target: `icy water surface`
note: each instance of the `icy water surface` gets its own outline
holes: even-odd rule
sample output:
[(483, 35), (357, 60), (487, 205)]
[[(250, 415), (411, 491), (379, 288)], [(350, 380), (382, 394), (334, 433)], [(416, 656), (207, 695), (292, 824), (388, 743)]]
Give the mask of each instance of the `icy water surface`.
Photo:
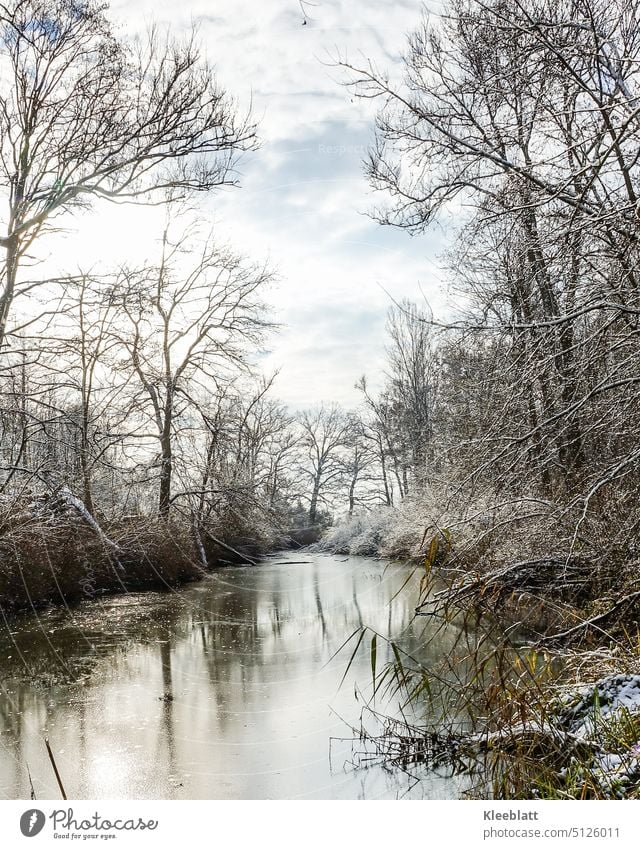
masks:
[[(177, 591), (120, 596), (0, 622), (1, 689), (0, 696), (0, 794), (6, 798), (29, 798), (28, 767), (38, 799), (60, 798), (43, 740), (49, 737), (69, 798), (298, 799), (446, 798), (459, 795), (456, 779), (424, 770), (415, 785), (404, 773), (379, 767), (353, 768), (351, 741), (330, 739), (350, 737), (349, 723), (358, 724), (363, 695), (371, 694), (370, 652), (360, 652), (339, 688), (351, 651), (332, 656), (349, 635), (364, 624), (393, 637), (428, 663), (454, 639), (453, 628), (425, 647), (425, 618), (413, 620), (419, 580), (412, 567), (361, 558), (342, 558), (304, 552), (274, 556), (258, 567), (232, 567), (215, 571), (205, 580)], [(386, 646), (378, 639), (378, 666), (386, 661)]]

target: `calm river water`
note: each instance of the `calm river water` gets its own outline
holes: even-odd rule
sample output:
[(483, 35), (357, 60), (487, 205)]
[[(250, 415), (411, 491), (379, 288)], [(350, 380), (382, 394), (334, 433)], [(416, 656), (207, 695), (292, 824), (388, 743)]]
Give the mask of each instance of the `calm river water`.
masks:
[[(0, 622), (1, 687), (0, 692), (0, 794), (5, 798), (29, 798), (29, 772), (38, 799), (60, 798), (43, 740), (48, 735), (69, 798), (298, 799), (448, 798), (459, 795), (455, 777), (424, 770), (415, 784), (402, 772), (377, 766), (354, 768), (351, 739), (350, 725), (358, 725), (364, 697), (371, 694), (371, 662), (368, 647), (359, 653), (340, 688), (351, 650), (332, 655), (361, 624), (393, 637), (427, 664), (449, 649), (456, 635), (453, 625), (426, 646), (430, 620), (413, 617), (420, 577), (412, 567), (364, 558), (345, 558), (301, 552), (271, 557), (258, 567), (232, 567), (216, 571), (203, 581), (172, 592), (118, 596)], [(384, 644), (378, 639), (378, 667), (388, 660)], [(398, 707), (378, 700), (377, 707), (393, 712)]]

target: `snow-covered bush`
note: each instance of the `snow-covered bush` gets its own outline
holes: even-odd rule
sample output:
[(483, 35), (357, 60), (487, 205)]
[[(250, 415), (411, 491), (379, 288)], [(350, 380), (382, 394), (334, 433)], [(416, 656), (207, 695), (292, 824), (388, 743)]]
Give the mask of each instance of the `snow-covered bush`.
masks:
[(319, 550), (328, 551), (337, 554), (370, 555), (378, 555), (385, 536), (398, 515), (392, 508), (380, 507), (373, 510), (360, 512), (339, 521), (328, 530), (314, 547)]

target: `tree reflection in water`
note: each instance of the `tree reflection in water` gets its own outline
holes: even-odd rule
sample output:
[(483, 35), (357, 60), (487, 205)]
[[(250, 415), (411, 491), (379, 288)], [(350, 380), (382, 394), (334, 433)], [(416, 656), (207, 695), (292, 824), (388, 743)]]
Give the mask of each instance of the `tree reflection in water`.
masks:
[[(413, 567), (358, 558), (341, 559), (313, 553), (306, 564), (287, 563), (287, 555), (255, 567), (233, 567), (214, 572), (203, 581), (171, 593), (122, 596), (13, 620), (0, 636), (4, 665), (3, 688), (0, 698), (0, 793), (9, 798), (29, 798), (28, 764), (38, 798), (57, 798), (57, 791), (43, 745), (43, 735), (48, 734), (70, 798), (391, 798), (408, 790), (406, 778), (376, 768), (357, 773), (349, 768), (349, 741), (333, 745), (331, 766), (328, 755), (330, 737), (348, 737), (348, 723), (356, 723), (362, 706), (354, 696), (354, 686), (365, 693), (372, 683), (369, 659), (364, 655), (355, 661), (342, 688), (337, 689), (348, 658), (334, 653), (349, 635), (364, 624), (401, 641), (408, 651), (446, 652), (455, 639), (455, 628), (424, 649), (426, 620), (412, 621), (419, 577), (408, 579)], [(430, 773), (409, 795), (436, 797), (457, 795), (453, 780)]]

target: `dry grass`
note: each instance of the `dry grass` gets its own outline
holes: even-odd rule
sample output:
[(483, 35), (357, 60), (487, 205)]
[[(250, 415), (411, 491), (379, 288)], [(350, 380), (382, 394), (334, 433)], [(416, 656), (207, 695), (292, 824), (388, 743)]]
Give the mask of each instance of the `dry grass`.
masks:
[(117, 545), (117, 549), (106, 544), (83, 522), (72, 516), (45, 519), (32, 518), (5, 524), (4, 532), (0, 538), (0, 603), (5, 610), (14, 611), (37, 608), (53, 604), (71, 604), (106, 593), (160, 589), (197, 579), (202, 573), (189, 528), (184, 524), (145, 519), (132, 520), (104, 527), (106, 534)]

